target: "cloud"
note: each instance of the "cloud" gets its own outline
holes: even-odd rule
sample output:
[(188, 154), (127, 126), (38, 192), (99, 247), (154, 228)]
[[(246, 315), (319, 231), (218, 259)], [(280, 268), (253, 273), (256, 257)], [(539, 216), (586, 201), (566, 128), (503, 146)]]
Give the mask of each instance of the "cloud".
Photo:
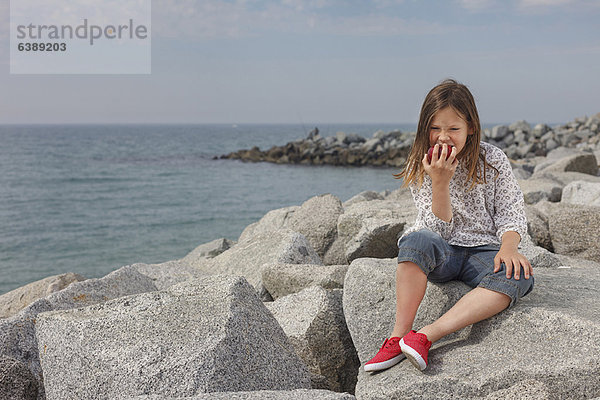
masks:
[(397, 6), (402, 4), (406, 1), (404, 0), (371, 0), (374, 5), (377, 9), (382, 9)]
[(333, 0), (282, 0), (281, 3), (283, 6), (290, 7), (297, 11), (314, 10), (321, 9), (327, 7), (333, 6), (337, 3)]
[(493, 8), (497, 3), (493, 0), (458, 0), (458, 4), (469, 11), (473, 12), (477, 12)]
[(355, 15), (340, 15), (339, 10), (349, 4), (340, 0), (317, 0), (245, 1), (228, 2), (217, 0), (180, 0), (176, 2), (162, 2), (154, 5), (153, 35), (172, 38), (183, 38), (194, 40), (256, 36), (268, 32), (297, 33), (316, 33), (352, 36), (391, 36), (403, 34), (422, 35), (450, 32), (460, 28), (422, 20), (401, 18), (382, 12), (382, 8), (390, 7), (400, 4), (403, 0), (375, 0), (374, 6)]
[(568, 4), (574, 2), (571, 0), (520, 0), (519, 2), (519, 6), (522, 7), (540, 7), (559, 6)]
[(177, 0), (179, 1), (155, 2), (153, 9), (153, 35), (171, 38), (196, 38), (200, 39), (222, 37), (234, 37), (245, 36), (251, 33), (251, 18), (256, 18), (255, 23), (260, 24), (260, 15), (248, 9), (246, 2), (238, 2), (232, 3), (221, 1), (215, 1)]
[(592, 13), (597, 13), (600, 8), (600, 2), (596, 0), (517, 0), (516, 6), (516, 10), (518, 13), (536, 15), (545, 14), (551, 12), (563, 12), (571, 14), (582, 15), (588, 16)]
[(455, 0), (456, 4), (465, 9), (473, 13), (482, 12), (486, 12), (502, 10), (510, 10), (517, 13), (534, 14), (544, 13), (544, 12), (561, 8), (570, 12), (584, 13), (590, 10), (596, 10), (600, 9), (600, 2), (596, 0), (513, 0), (509, 1), (487, 0)]
[(440, 34), (460, 30), (460, 27), (453, 27), (434, 22), (425, 21), (417, 19), (405, 19), (391, 16), (373, 15), (367, 15), (356, 17), (326, 18), (320, 18), (321, 31), (326, 33), (339, 35), (356, 36), (386, 36), (409, 35), (429, 35)]

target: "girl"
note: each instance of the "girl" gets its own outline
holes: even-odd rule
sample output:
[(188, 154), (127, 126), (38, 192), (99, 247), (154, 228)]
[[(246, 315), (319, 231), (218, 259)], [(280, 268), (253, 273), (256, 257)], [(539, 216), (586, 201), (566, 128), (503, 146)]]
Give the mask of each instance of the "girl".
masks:
[[(496, 314), (515, 303), (518, 299), (531, 291), (534, 283), (532, 267), (527, 259), (518, 252), (518, 244), (527, 231), (523, 196), (506, 155), (499, 148), (480, 141), (481, 129), (477, 109), (472, 95), (467, 87), (452, 80), (445, 80), (430, 91), (426, 97), (421, 110), (416, 137), (404, 170), (395, 177), (404, 178), (404, 186), (409, 186), (418, 212), (415, 224), (403, 234), (398, 243), (399, 251), (396, 275), (396, 318), (393, 330), (375, 357), (366, 363), (364, 371), (376, 371), (391, 367), (406, 357), (421, 371), (427, 367), (429, 349), (432, 343), (451, 333)], [(418, 308), (426, 290), (427, 280), (434, 282), (460, 280), (473, 288), (439, 319), (415, 332), (411, 329)], [(427, 154), (431, 145), (434, 149), (430, 159)]]

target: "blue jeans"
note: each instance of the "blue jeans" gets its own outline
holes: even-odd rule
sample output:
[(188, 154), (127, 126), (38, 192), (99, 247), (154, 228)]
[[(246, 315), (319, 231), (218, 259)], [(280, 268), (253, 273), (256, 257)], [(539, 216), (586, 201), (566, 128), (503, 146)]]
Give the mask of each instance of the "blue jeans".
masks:
[(506, 278), (505, 266), (503, 262), (499, 271), (494, 274), (494, 259), (499, 249), (499, 245), (488, 245), (469, 247), (450, 245), (438, 234), (426, 229), (422, 229), (407, 235), (398, 242), (399, 249), (398, 262), (410, 261), (416, 264), (426, 274), (429, 281), (439, 283), (455, 280), (460, 280), (472, 288), (481, 287), (508, 295), (511, 299), (510, 308), (520, 298), (526, 295), (533, 289), (534, 281), (533, 275), (526, 280), (522, 272), (519, 280), (514, 280), (514, 273), (510, 278)]

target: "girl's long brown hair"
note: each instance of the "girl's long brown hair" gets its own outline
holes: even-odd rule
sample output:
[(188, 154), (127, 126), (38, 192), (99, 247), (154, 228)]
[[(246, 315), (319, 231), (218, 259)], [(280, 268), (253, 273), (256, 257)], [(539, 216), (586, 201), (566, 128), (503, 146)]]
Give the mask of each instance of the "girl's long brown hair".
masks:
[(430, 129), (435, 113), (447, 107), (451, 107), (462, 118), (467, 122), (468, 129), (473, 132), (467, 138), (464, 148), (457, 156), (464, 164), (468, 171), (468, 180), (471, 184), (469, 190), (479, 183), (487, 183), (486, 170), (488, 166), (497, 171), (497, 169), (487, 163), (484, 156), (480, 152), (481, 126), (474, 98), (466, 86), (451, 79), (446, 79), (431, 90), (427, 95), (422, 106), (415, 139), (404, 168), (400, 173), (393, 176), (397, 179), (404, 178), (403, 188), (415, 182), (420, 186), (424, 177), (424, 170), (421, 161), (429, 148)]

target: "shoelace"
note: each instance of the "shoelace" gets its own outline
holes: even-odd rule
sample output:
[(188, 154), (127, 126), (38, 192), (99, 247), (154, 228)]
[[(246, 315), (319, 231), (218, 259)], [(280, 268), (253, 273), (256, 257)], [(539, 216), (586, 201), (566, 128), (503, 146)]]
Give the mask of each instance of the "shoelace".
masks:
[(390, 339), (386, 339), (384, 342), (383, 346), (382, 344), (382, 349), (385, 348), (391, 348), (395, 341), (396, 344), (399, 340), (399, 339), (394, 340)]

